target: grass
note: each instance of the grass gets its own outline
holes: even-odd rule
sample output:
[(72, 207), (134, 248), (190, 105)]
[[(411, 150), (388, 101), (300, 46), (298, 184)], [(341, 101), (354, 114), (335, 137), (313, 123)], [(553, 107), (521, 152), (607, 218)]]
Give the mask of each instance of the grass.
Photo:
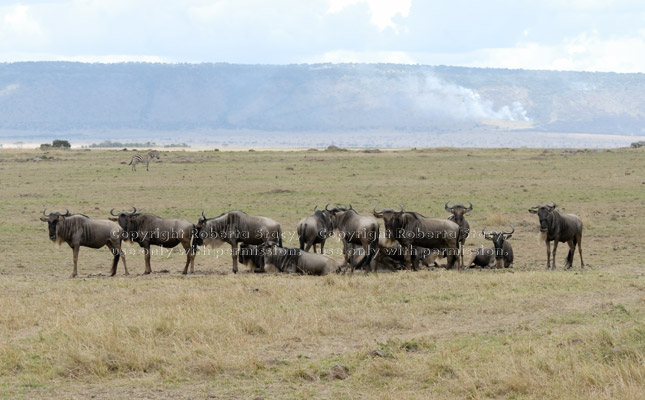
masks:
[[(21, 161), (43, 154), (38, 151), (0, 150), (0, 199), (5, 237), (0, 243), (0, 398), (355, 398), (406, 399), (429, 398), (556, 398), (639, 399), (645, 397), (645, 286), (642, 215), (645, 198), (643, 189), (644, 151), (627, 149), (580, 152), (515, 149), (425, 149), (369, 154), (354, 152), (167, 152), (146, 171), (130, 172), (129, 153), (117, 151), (50, 151), (56, 161)], [(475, 208), (467, 217), (474, 232), (514, 225), (515, 268), (511, 271), (453, 271), (437, 270), (370, 275), (311, 277), (231, 272), (231, 260), (226, 250), (197, 256), (194, 276), (180, 276), (185, 257), (177, 251), (152, 255), (153, 275), (143, 277), (144, 259), (137, 245), (125, 244), (131, 276), (107, 277), (111, 258), (107, 250), (81, 249), (79, 260), (79, 278), (71, 280), (72, 254), (67, 246), (56, 247), (49, 243), (45, 224), (38, 220), (43, 207), (106, 217), (112, 207), (123, 210), (133, 206), (163, 216), (196, 220), (203, 210), (211, 217), (234, 208), (280, 221), (288, 244), (296, 247), (295, 224), (317, 205), (343, 203), (369, 215), (373, 207), (403, 207), (432, 217), (446, 217), (443, 205), (447, 202), (472, 202)], [(558, 271), (545, 271), (546, 251), (536, 240), (538, 220), (526, 210), (537, 203), (551, 201), (584, 218), (583, 253), (589, 268), (580, 271), (576, 254), (573, 271), (563, 271), (566, 244), (558, 249)], [(466, 247), (489, 245), (480, 237), (473, 237)], [(326, 247), (337, 251), (341, 244), (332, 238)]]

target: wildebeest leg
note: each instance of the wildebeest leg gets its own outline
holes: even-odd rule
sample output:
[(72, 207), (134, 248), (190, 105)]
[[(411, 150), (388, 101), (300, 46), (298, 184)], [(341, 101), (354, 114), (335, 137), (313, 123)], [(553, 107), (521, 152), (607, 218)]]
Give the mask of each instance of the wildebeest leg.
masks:
[(232, 242), (231, 246), (232, 246), (233, 269), (233, 273), (237, 274), (238, 270), (237, 260), (238, 256), (238, 249), (237, 242)]
[(557, 238), (556, 238), (553, 245), (552, 260), (553, 270), (556, 270), (556, 255), (558, 244), (559, 242)]
[(146, 164), (146, 171), (149, 171), (149, 161), (147, 161)]
[(127, 276), (129, 276), (129, 272), (127, 268), (126, 259), (125, 253), (124, 253), (120, 247), (119, 246), (118, 250), (121, 256), (121, 258), (124, 268), (126, 277)]
[(73, 272), (71, 276), (71, 278), (73, 278), (77, 276), (77, 267), (78, 257), (80, 246), (74, 246), (73, 249), (73, 264), (74, 262)]
[(578, 247), (581, 263), (581, 268), (584, 268), (585, 265), (584, 264), (582, 256), (581, 238), (581, 234), (579, 237), (578, 235)]
[(320, 243), (320, 254), (324, 254), (324, 250), (325, 240), (323, 239)]
[(412, 244), (402, 244), (403, 248), (404, 262), (404, 267), (409, 270), (412, 266), (411, 254), (412, 248)]
[(149, 274), (153, 271), (151, 271), (150, 257), (151, 257), (150, 250), (150, 246), (149, 244), (144, 246), (144, 247), (145, 269), (144, 274)]
[(547, 270), (551, 269), (551, 254), (550, 241), (545, 241), (547, 254)]

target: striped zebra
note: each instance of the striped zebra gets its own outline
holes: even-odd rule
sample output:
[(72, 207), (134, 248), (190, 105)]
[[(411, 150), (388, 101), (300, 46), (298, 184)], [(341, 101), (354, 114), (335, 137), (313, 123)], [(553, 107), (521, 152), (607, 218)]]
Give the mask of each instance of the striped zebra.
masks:
[(133, 156), (129, 164), (127, 165), (132, 165), (132, 171), (136, 171), (136, 164), (139, 163), (146, 163), (146, 171), (148, 171), (149, 164), (151, 160), (155, 158), (159, 159), (159, 152), (155, 150), (154, 150), (152, 151), (151, 151), (146, 154), (137, 154)]

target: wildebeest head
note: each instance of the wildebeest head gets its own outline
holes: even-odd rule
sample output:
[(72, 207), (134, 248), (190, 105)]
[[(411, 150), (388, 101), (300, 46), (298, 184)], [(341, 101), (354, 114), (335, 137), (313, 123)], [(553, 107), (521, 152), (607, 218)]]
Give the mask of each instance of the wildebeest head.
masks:
[(335, 206), (331, 209), (328, 208), (328, 205), (326, 205), (325, 210), (329, 213), (333, 228), (337, 228), (338, 226), (338, 222), (345, 214), (346, 213), (353, 210), (351, 203), (348, 208), (338, 205)]
[(327, 204), (323, 210), (318, 210), (316, 205), (313, 210), (314, 211), (314, 215), (318, 217), (322, 222), (325, 229), (330, 233), (333, 231), (334, 227), (333, 228), (332, 216), (331, 212), (327, 209), (329, 204)]
[(537, 214), (539, 219), (540, 225), (540, 232), (547, 232), (548, 230), (550, 217), (551, 217), (554, 210), (556, 209), (557, 205), (554, 201), (551, 205), (546, 204), (542, 205), (538, 205), (531, 208), (528, 211), (533, 214)]
[(499, 232), (493, 231), (486, 233), (485, 230), (485, 226), (482, 230), (482, 233), (487, 240), (491, 240), (493, 242), (495, 250), (495, 258), (500, 259), (504, 257), (503, 250), (504, 242), (511, 237), (515, 229), (511, 226), (512, 230), (510, 232), (503, 230)]
[(136, 228), (134, 225), (133, 217), (139, 214), (133, 205), (132, 211), (122, 211), (116, 214), (114, 212), (114, 207), (109, 213), (117, 218), (110, 218), (110, 220), (117, 222), (125, 234), (129, 233), (128, 232), (136, 230)]
[(445, 203), (445, 210), (451, 213), (454, 217), (454, 221), (459, 224), (463, 219), (465, 214), (472, 211), (473, 207), (471, 202), (469, 200), (469, 206), (467, 207), (462, 204), (457, 204), (449, 207), (450, 200)]
[(39, 219), (44, 222), (48, 222), (49, 236), (50, 240), (55, 241), (57, 236), (56, 232), (57, 226), (60, 221), (64, 221), (65, 217), (71, 216), (68, 209), (64, 215), (59, 212), (53, 212), (49, 214), (46, 214), (46, 209), (43, 210), (43, 216)]
[(386, 232), (386, 238), (395, 238), (394, 234), (402, 227), (403, 223), (403, 215), (405, 212), (403, 206), (399, 204), (400, 208), (399, 212), (393, 209), (382, 209), (377, 211), (375, 206), (373, 212), (374, 217), (383, 219)]

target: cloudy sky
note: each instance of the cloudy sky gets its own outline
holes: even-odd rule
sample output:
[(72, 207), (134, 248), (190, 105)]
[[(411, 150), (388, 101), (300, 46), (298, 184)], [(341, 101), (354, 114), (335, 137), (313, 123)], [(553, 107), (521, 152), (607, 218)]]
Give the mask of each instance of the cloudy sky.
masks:
[(375, 62), (510, 68), (629, 72), (645, 72), (645, 3), (641, 0), (491, 0), (485, 1), (443, 0), (80, 0), (0, 0), (0, 62), (39, 60), (63, 60), (93, 62), (145, 61), (154, 62), (220, 62), (254, 64)]

